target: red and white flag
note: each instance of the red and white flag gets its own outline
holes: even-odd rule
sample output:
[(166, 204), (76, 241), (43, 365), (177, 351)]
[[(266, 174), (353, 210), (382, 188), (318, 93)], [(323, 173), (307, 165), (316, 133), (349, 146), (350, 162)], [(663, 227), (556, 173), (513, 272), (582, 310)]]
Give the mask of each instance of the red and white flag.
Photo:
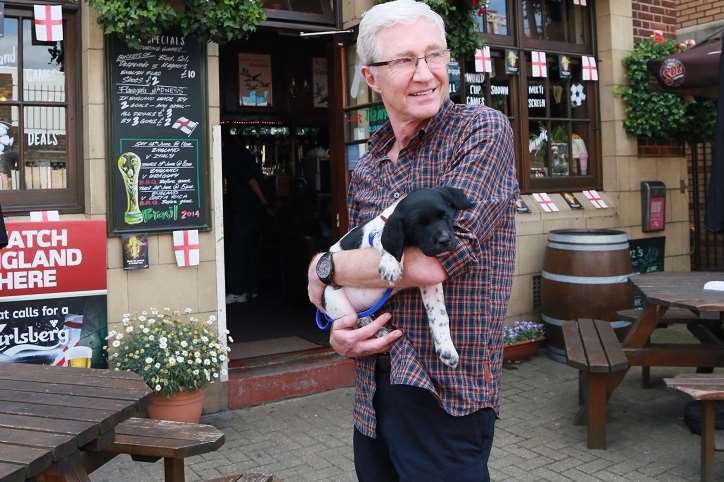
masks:
[(476, 72), (481, 72), (492, 73), (492, 61), (489, 46), (486, 46), (481, 49), (477, 49), (475, 52), (475, 68)]
[(583, 6), (587, 6), (587, 0), (573, 0), (573, 5)]
[(34, 5), (34, 16), (35, 32), (37, 40), (42, 42), (53, 41), (63, 41), (62, 8), (60, 5)]
[(189, 135), (193, 132), (198, 125), (198, 122), (195, 122), (184, 117), (179, 117), (172, 126), (172, 128), (177, 129), (186, 134)]
[(582, 80), (587, 81), (598, 81), (598, 75), (596, 63), (595, 58), (587, 56), (582, 56)]
[(605, 202), (597, 192), (596, 190), (592, 190), (588, 191), (583, 191), (584, 196), (591, 202), (594, 207), (598, 209), (603, 208), (608, 208), (607, 204)]
[(545, 212), (558, 212), (559, 209), (547, 193), (533, 193), (534, 198)]
[(177, 266), (182, 267), (196, 266), (199, 265), (200, 253), (199, 237), (198, 230), (185, 230), (181, 231), (173, 231), (173, 238), (174, 250), (177, 263)]
[(539, 51), (532, 51), (532, 77), (547, 77), (547, 72), (546, 53)]
[(30, 211), (30, 222), (39, 222), (58, 221), (60, 220), (59, 215), (59, 211), (55, 210), (50, 211)]

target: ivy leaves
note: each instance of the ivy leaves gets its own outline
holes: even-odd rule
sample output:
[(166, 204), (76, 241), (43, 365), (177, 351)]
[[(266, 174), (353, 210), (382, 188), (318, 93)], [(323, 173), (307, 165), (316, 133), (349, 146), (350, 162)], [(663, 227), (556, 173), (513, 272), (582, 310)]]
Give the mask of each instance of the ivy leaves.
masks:
[[(98, 11), (98, 21), (104, 28), (105, 34), (116, 34), (123, 38), (131, 48), (137, 48), (144, 41), (174, 28), (180, 29), (184, 34), (219, 43), (223, 43), (240, 38), (255, 30), (256, 26), (266, 19), (260, 0), (88, 0), (89, 5)], [(174, 9), (177, 4), (180, 8)]]
[(712, 101), (700, 99), (687, 99), (675, 94), (654, 91), (649, 88), (649, 76), (646, 65), (648, 61), (665, 57), (676, 52), (676, 44), (672, 39), (660, 44), (655, 43), (652, 39), (645, 39), (637, 44), (630, 54), (623, 61), (629, 82), (627, 86), (617, 86), (615, 92), (625, 102), (626, 116), (623, 127), (629, 135), (647, 137), (653, 139), (673, 139), (694, 142), (706, 141), (712, 139), (716, 116), (716, 107)]

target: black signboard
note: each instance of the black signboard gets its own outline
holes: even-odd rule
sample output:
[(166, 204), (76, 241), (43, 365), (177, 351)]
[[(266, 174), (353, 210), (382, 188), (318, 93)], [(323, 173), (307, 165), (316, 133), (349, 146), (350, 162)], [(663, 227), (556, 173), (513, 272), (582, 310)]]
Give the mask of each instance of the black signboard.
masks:
[[(630, 255), (632, 263), (632, 271), (636, 274), (664, 271), (665, 237), (655, 237), (629, 240)], [(634, 307), (643, 307), (644, 299), (643, 294), (637, 289), (635, 289), (634, 296)]]
[(466, 98), (465, 103), (469, 105), (485, 105), (485, 73), (467, 72), (465, 74)]
[(132, 49), (113, 36), (107, 42), (107, 59), (109, 112), (108, 129), (109, 229), (111, 233), (155, 232), (182, 229), (209, 229), (207, 157), (206, 80), (206, 45), (179, 35), (160, 35), (144, 43), (138, 49)]

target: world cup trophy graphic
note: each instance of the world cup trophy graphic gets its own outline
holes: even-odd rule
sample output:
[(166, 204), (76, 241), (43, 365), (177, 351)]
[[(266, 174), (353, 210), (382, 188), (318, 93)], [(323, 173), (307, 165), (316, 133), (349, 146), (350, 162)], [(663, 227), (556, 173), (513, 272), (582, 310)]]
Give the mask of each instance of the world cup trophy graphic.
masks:
[(127, 199), (127, 208), (124, 217), (125, 224), (137, 224), (143, 222), (143, 216), (139, 208), (139, 194), (138, 187), (140, 170), (142, 161), (138, 155), (132, 152), (127, 152), (120, 155), (118, 162), (118, 167), (124, 181)]

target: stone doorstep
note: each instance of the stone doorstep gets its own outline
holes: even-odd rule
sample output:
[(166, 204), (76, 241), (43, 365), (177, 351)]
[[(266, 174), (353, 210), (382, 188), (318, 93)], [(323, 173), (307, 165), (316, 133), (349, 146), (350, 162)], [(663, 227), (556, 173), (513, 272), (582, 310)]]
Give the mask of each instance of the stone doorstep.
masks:
[(353, 360), (341, 357), (328, 348), (316, 350), (259, 357), (243, 360), (234, 360), (229, 369), (228, 392), (228, 402), (230, 410), (291, 398), (298, 397), (333, 389), (352, 386), (354, 378), (354, 365)]

